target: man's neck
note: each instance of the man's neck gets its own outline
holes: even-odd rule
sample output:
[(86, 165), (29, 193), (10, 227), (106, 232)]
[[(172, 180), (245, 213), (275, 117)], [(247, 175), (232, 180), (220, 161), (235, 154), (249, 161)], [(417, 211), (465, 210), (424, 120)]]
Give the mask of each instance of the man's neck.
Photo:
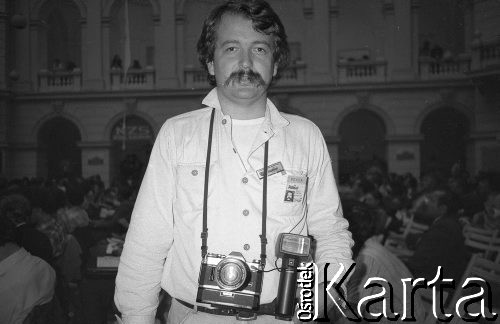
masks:
[(221, 107), (223, 113), (229, 115), (233, 119), (245, 120), (252, 119), (260, 118), (265, 116), (266, 106), (267, 102), (267, 98), (265, 95), (257, 100), (241, 100), (236, 102), (229, 100), (223, 96), (219, 96), (219, 100)]

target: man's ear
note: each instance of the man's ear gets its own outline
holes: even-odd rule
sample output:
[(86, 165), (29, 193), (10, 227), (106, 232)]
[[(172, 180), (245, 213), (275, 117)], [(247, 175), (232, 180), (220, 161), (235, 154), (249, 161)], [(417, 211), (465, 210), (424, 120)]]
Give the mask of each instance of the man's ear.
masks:
[(273, 77), (275, 77), (277, 73), (278, 68), (278, 64), (274, 63), (273, 73)]
[(214, 64), (213, 61), (207, 63), (207, 68), (210, 75), (214, 76), (215, 74), (214, 68)]

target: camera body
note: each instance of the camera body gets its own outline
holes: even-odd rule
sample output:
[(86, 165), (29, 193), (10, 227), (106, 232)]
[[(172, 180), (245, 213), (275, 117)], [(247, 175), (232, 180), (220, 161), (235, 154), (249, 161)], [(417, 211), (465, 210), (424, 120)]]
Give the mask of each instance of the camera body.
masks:
[(217, 307), (225, 307), (255, 310), (259, 308), (263, 276), (263, 266), (259, 260), (254, 260), (248, 263), (240, 252), (231, 252), (228, 256), (209, 253), (202, 259), (198, 283), (197, 302), (210, 304)]

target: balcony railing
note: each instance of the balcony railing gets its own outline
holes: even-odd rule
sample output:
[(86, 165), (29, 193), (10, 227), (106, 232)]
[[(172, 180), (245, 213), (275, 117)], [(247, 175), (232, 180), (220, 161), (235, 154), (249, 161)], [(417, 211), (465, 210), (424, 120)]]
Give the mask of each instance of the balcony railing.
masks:
[(282, 70), (281, 77), (278, 81), (277, 85), (300, 85), (305, 83), (306, 64), (301, 61), (296, 61), (288, 66), (283, 72)]
[(195, 67), (192, 65), (187, 65), (184, 69), (184, 76), (185, 84), (186, 88), (192, 88), (190, 89), (201, 88), (208, 88), (209, 84), (207, 78), (207, 72), (201, 68)]
[(383, 82), (387, 81), (386, 80), (387, 69), (387, 64), (385, 60), (380, 60), (370, 61), (356, 61), (338, 62), (338, 82), (346, 84), (350, 83)]
[(110, 73), (111, 75), (111, 86), (112, 90), (133, 89), (153, 89), (155, 82), (155, 72), (153, 67), (148, 66), (147, 68), (134, 70), (130, 68), (125, 76), (124, 72), (120, 69), (112, 69)]
[(82, 74), (80, 68), (76, 68), (72, 71), (54, 71), (42, 70), (38, 73), (39, 79), (39, 92), (55, 92), (76, 91), (80, 91), (82, 82)]
[(457, 59), (443, 60), (437, 60), (431, 57), (419, 57), (419, 75), (422, 80), (441, 79), (449, 79), (462, 78), (466, 76), (465, 73), (470, 71), (471, 61), (470, 55), (466, 54), (460, 54)]
[[(294, 85), (303, 84), (305, 79), (305, 71), (306, 65), (302, 62), (296, 62), (296, 63), (289, 65), (282, 73), (281, 77), (276, 85)], [(207, 80), (207, 75), (206, 71), (200, 68), (195, 67), (191, 65), (187, 65), (184, 70), (185, 86), (192, 89), (199, 88), (206, 88), (210, 86)]]
[(472, 45), (472, 70), (483, 70), (489, 67), (496, 66), (500, 66), (500, 38), (493, 41), (485, 42), (481, 41), (478, 37)]

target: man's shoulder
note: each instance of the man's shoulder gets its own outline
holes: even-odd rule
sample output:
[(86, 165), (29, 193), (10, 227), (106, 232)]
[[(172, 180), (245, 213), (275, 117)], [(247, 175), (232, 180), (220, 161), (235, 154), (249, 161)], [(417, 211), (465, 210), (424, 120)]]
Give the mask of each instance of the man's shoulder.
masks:
[(281, 116), (286, 119), (289, 123), (288, 127), (292, 129), (298, 128), (302, 130), (303, 131), (307, 130), (315, 132), (319, 131), (319, 127), (312, 121), (304, 117), (297, 115), (288, 113), (280, 112)]
[(203, 107), (195, 110), (190, 111), (168, 118), (163, 124), (160, 131), (159, 136), (171, 136), (175, 134), (176, 138), (179, 135), (184, 136), (190, 133), (194, 133), (202, 129), (205, 124), (208, 126), (211, 112), (213, 108), (209, 107)]
[(213, 108), (209, 107), (203, 107), (197, 109), (180, 114), (172, 117), (166, 120), (164, 124), (171, 126), (183, 126), (186, 124), (195, 123), (199, 121), (204, 120), (210, 117), (210, 114)]

